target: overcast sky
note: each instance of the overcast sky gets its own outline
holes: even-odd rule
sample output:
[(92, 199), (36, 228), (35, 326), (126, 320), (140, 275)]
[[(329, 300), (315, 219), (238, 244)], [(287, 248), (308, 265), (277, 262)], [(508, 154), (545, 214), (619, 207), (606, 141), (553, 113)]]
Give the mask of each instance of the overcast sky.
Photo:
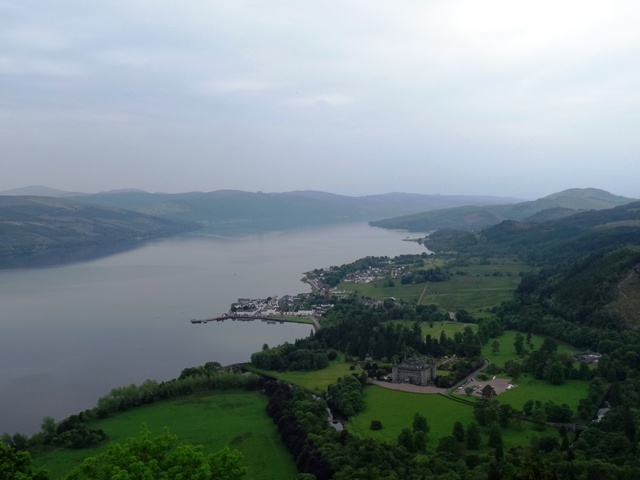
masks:
[(637, 0), (522, 1), (504, 0), (337, 1), (153, 0), (0, 0), (0, 190), (41, 184), (65, 190), (93, 192), (123, 188), (171, 192), (226, 189), (269, 192), (311, 189), (351, 195), (397, 192), (506, 195), (532, 199), (571, 187), (595, 187), (631, 197), (640, 197), (640, 4)]

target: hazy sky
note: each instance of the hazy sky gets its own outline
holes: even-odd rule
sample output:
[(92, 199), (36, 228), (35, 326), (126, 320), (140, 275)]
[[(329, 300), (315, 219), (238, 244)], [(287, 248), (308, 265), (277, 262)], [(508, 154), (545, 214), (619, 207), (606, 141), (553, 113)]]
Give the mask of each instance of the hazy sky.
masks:
[(572, 187), (598, 187), (623, 195), (640, 198), (640, 1), (567, 1), (425, 0), (415, 1), (339, 0), (255, 1), (235, 0), (0, 0), (0, 190), (37, 184), (67, 190), (93, 192), (128, 187), (171, 192), (228, 188), (264, 192), (312, 189), (352, 195), (398, 191), (422, 193), (507, 195), (530, 199)]

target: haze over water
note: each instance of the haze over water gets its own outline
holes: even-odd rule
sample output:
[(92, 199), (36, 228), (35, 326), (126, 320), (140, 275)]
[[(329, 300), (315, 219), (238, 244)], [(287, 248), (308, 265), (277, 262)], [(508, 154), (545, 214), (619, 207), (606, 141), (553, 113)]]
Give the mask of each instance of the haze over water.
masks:
[(288, 324), (269, 325), (261, 322), (216, 322), (205, 325), (190, 325), (190, 318), (209, 318), (225, 313), (238, 297), (260, 297), (308, 292), (310, 287), (300, 281), (305, 271), (349, 262), (368, 255), (394, 255), (425, 252), (426, 248), (413, 242), (400, 241), (408, 234), (369, 227), (361, 223), (232, 238), (224, 238), (199, 234), (157, 241), (130, 251), (97, 260), (51, 268), (0, 271), (0, 432), (32, 433), (38, 430), (43, 417), (49, 415), (57, 420), (94, 406), (98, 398), (118, 386), (141, 382), (148, 378), (162, 381), (177, 377), (182, 369), (212, 361), (228, 364), (245, 361), (265, 343), (272, 346), (306, 336), (312, 331), (310, 325)]

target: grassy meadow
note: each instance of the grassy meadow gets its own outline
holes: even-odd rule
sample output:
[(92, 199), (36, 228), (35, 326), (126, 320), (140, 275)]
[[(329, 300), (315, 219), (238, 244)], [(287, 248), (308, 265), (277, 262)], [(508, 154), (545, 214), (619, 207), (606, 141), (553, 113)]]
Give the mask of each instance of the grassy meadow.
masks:
[[(146, 423), (154, 435), (161, 433), (164, 427), (168, 427), (171, 434), (177, 435), (179, 441), (185, 443), (202, 444), (206, 453), (217, 451), (227, 445), (244, 453), (244, 462), (248, 469), (247, 479), (274, 480), (295, 478), (297, 471), (294, 460), (281, 442), (275, 425), (265, 411), (267, 397), (258, 392), (237, 391), (196, 394), (163, 401), (130, 410), (108, 418), (91, 422), (89, 427), (103, 429), (112, 442), (123, 442), (137, 434), (141, 425)], [(106, 450), (108, 444), (104, 443), (98, 447), (80, 450), (62, 449), (51, 449), (33, 454), (34, 464), (50, 469), (53, 479), (60, 479), (85, 458)]]
[[(453, 312), (464, 308), (475, 316), (482, 316), (482, 312), (504, 301), (512, 299), (514, 290), (520, 283), (520, 272), (530, 270), (529, 266), (512, 258), (492, 258), (485, 262), (480, 262), (476, 259), (463, 266), (448, 265), (451, 276), (448, 281), (408, 285), (401, 285), (399, 279), (395, 279), (395, 286), (387, 287), (384, 280), (368, 283), (341, 282), (337, 289), (342, 289), (381, 300), (390, 297), (415, 302), (419, 300), (421, 305), (434, 304), (443, 310)], [(442, 260), (425, 259), (424, 269), (442, 265)]]
[(523, 405), (529, 400), (545, 402), (550, 400), (557, 404), (565, 403), (570, 406), (575, 413), (578, 407), (579, 401), (587, 396), (588, 386), (588, 382), (581, 380), (567, 380), (565, 384), (561, 385), (552, 385), (545, 381), (536, 379), (527, 374), (522, 376), (515, 384), (518, 386), (501, 394), (497, 397), (501, 403), (508, 403), (518, 410), (522, 410)]
[[(522, 360), (516, 353), (514, 344), (517, 331), (505, 331), (503, 335), (494, 339), (490, 339), (482, 348), (482, 355), (490, 361), (498, 366), (503, 367), (506, 362), (510, 360), (521, 362)], [(559, 343), (557, 352), (571, 355), (578, 352), (567, 344)], [(539, 348), (542, 344), (544, 340), (544, 336), (532, 335), (531, 341), (534, 350)], [(495, 339), (500, 345), (499, 351), (495, 353), (492, 352), (492, 345)], [(529, 346), (525, 344), (525, 349), (532, 350)], [(526, 341), (526, 334), (522, 333), (522, 334)]]
[(249, 367), (251, 371), (269, 376), (295, 385), (317, 394), (326, 391), (329, 385), (335, 383), (339, 377), (353, 373), (359, 373), (360, 369), (354, 370), (350, 369), (350, 363), (345, 362), (345, 355), (339, 355), (336, 359), (330, 362), (328, 367), (320, 370), (310, 371), (290, 371), (282, 372), (261, 370)]
[[(402, 392), (373, 385), (366, 387), (364, 393), (365, 407), (363, 411), (351, 418), (346, 425), (346, 429), (357, 435), (395, 443), (399, 434), (403, 428), (411, 428), (414, 414), (418, 412), (425, 416), (430, 426), (429, 437), (433, 439), (451, 434), (454, 423), (459, 420), (465, 425), (473, 419), (473, 408), (466, 404), (452, 400), (442, 395)], [(384, 427), (378, 431), (370, 430), (371, 420), (380, 420)]]
[[(473, 419), (473, 407), (438, 394), (422, 394), (397, 391), (376, 386), (370, 386), (365, 389), (365, 409), (350, 419), (345, 428), (353, 434), (395, 444), (398, 436), (403, 428), (412, 428), (413, 415), (418, 412), (425, 416), (430, 427), (428, 450), (435, 451), (439, 438), (452, 434), (453, 426), (456, 421), (460, 421), (466, 428)], [(501, 430), (504, 443), (507, 448), (514, 446), (526, 444), (537, 434), (552, 432), (552, 428), (548, 427), (542, 432), (534, 430), (529, 422), (522, 422)], [(481, 428), (482, 444), (477, 453), (487, 453), (491, 449), (487, 446), (488, 428)], [(382, 430), (374, 431), (369, 428), (372, 420), (380, 420), (383, 426)]]
[[(453, 322), (436, 322), (431, 328), (428, 322), (422, 322), (420, 323), (422, 335), (424, 338), (428, 334), (437, 339), (439, 338), (442, 331), (444, 331), (447, 337), (453, 337), (456, 332), (462, 333), (467, 326), (471, 327), (474, 331), (478, 328), (476, 324), (472, 324)], [(389, 323), (402, 325), (410, 329), (413, 327), (414, 321), (404, 320), (390, 320)]]
[(460, 309), (465, 309), (475, 316), (482, 316), (482, 312), (487, 309), (513, 298), (513, 292), (519, 284), (521, 279), (519, 275), (521, 271), (525, 271), (531, 269), (525, 264), (510, 258), (491, 258), (487, 264), (472, 262), (464, 266), (450, 266), (449, 271), (453, 274), (448, 281), (429, 284), (421, 303), (426, 304), (436, 304), (440, 308), (447, 311), (456, 311)]

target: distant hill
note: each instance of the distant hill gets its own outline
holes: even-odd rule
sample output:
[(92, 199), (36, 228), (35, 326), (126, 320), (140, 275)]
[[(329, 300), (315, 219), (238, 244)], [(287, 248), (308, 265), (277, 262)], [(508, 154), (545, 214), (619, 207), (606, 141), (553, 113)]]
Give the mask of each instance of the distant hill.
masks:
[(402, 229), (425, 232), (443, 229), (453, 229), (475, 231), (491, 225), (495, 225), (505, 220), (513, 220), (520, 221), (530, 217), (533, 221), (541, 221), (546, 219), (563, 217), (583, 211), (607, 209), (619, 205), (630, 203), (635, 199), (614, 195), (606, 191), (593, 188), (571, 189), (560, 192), (532, 201), (503, 205), (474, 206), (470, 205), (458, 207), (424, 212), (371, 222), (372, 226), (394, 229)]
[(8, 195), (9, 196), (41, 196), (58, 198), (63, 197), (71, 197), (81, 195), (86, 195), (86, 193), (72, 192), (65, 191), (43, 186), (33, 185), (35, 186), (30, 186), (13, 189), (10, 190), (0, 191), (0, 196)]
[(340, 222), (367, 221), (388, 216), (469, 204), (482, 205), (513, 202), (515, 199), (499, 197), (430, 195), (398, 193), (353, 197), (315, 191), (296, 191), (280, 193), (247, 192), (234, 190), (221, 190), (210, 192), (195, 192), (174, 194), (135, 192), (113, 192), (75, 197), (87, 203), (120, 208), (179, 221), (199, 223), (202, 227), (227, 231), (245, 232), (283, 229)]
[(585, 211), (561, 218), (557, 218), (539, 222), (506, 220), (475, 233), (458, 230), (444, 229), (434, 232), (425, 239), (428, 248), (437, 252), (449, 251), (466, 252), (475, 252), (485, 256), (508, 253), (517, 255), (536, 265), (553, 264), (583, 255), (600, 251), (604, 248), (612, 249), (622, 245), (632, 244), (640, 246), (640, 200), (609, 209)]
[(11, 257), (18, 265), (29, 257), (42, 256), (54, 250), (75, 249), (86, 247), (112, 245), (171, 235), (195, 228), (191, 225), (181, 224), (167, 219), (155, 218), (144, 214), (107, 207), (86, 204), (68, 199), (32, 196), (0, 196), (0, 265), (5, 266)]

